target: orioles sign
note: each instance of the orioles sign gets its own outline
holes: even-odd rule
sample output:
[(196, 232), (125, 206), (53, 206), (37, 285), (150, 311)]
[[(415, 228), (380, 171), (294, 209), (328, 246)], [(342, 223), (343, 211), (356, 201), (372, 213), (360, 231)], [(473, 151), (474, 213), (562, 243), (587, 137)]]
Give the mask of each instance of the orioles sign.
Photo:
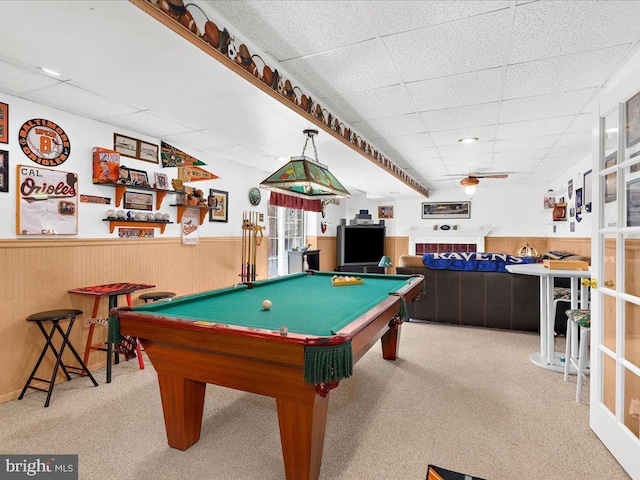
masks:
[(43, 119), (31, 119), (22, 125), (19, 132), (19, 143), (23, 152), (33, 161), (39, 165), (52, 167), (60, 165), (66, 161), (70, 153), (70, 142), (68, 137), (64, 130), (55, 123), (51, 121)]

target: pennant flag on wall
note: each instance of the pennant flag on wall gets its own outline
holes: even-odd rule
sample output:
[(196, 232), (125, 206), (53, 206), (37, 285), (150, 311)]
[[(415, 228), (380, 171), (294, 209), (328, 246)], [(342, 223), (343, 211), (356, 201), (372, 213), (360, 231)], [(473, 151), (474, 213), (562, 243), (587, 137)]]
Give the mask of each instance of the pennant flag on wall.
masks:
[(199, 167), (193, 166), (188, 166), (179, 168), (178, 173), (178, 178), (184, 182), (188, 182), (206, 180), (213, 180), (219, 178), (218, 176)]
[(162, 141), (161, 144), (161, 155), (162, 167), (178, 167), (198, 165), (205, 165), (205, 163), (174, 147), (173, 146)]

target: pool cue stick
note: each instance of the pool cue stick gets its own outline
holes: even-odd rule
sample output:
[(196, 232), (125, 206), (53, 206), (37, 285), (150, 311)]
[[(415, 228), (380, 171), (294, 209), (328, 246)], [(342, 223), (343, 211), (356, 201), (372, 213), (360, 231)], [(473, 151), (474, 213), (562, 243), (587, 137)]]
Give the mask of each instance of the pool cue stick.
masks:
[(247, 229), (248, 237), (247, 260), (247, 281), (251, 281), (251, 263), (250, 265), (251, 259), (251, 224), (252, 212), (248, 212), (248, 220)]
[(259, 228), (257, 224), (258, 215), (257, 212), (254, 212), (255, 220), (254, 224), (253, 237), (254, 248), (253, 253), (253, 273), (254, 281), (256, 278), (256, 267), (257, 245), (257, 228)]
[(245, 224), (245, 213), (243, 210), (242, 219), (242, 238), (241, 245), (242, 243), (241, 264), (241, 283), (244, 279), (244, 274), (245, 252), (245, 232), (244, 228)]

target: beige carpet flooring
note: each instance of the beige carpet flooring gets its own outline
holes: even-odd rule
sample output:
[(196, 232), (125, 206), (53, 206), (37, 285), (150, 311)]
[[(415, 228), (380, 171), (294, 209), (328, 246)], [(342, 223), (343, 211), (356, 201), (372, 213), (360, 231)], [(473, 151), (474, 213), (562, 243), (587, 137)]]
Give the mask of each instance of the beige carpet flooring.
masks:
[[(331, 393), (321, 479), (386, 480), (423, 480), (429, 463), (493, 480), (562, 479), (625, 479), (629, 478), (588, 426), (588, 381), (584, 388), (582, 405), (575, 402), (575, 376), (566, 384), (561, 375), (534, 366), (527, 357), (539, 347), (539, 337), (535, 334), (408, 322), (403, 326), (399, 361), (384, 361), (377, 344), (356, 364), (354, 374)], [(274, 399), (208, 385), (201, 440), (185, 452), (167, 447), (156, 377), (150, 362), (142, 372), (135, 361), (115, 365), (113, 383), (104, 384), (104, 370), (97, 371), (98, 388), (82, 377), (56, 386), (50, 407), (43, 408), (45, 393), (32, 391), (25, 398), (0, 405), (0, 453), (79, 454), (80, 479), (102, 480), (155, 479), (189, 480), (284, 479)]]

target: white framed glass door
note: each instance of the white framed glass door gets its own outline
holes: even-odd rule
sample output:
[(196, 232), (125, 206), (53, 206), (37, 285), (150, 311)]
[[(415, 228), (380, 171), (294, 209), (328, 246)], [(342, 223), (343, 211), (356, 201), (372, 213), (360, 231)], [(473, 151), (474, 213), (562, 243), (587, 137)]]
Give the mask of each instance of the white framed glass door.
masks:
[(593, 210), (596, 214), (592, 247), (592, 273), (598, 288), (592, 288), (591, 384), (590, 405), (590, 426), (633, 479), (640, 479), (640, 342), (640, 92), (622, 99), (614, 108), (598, 116), (598, 141), (593, 150), (594, 193), (593, 198)]

